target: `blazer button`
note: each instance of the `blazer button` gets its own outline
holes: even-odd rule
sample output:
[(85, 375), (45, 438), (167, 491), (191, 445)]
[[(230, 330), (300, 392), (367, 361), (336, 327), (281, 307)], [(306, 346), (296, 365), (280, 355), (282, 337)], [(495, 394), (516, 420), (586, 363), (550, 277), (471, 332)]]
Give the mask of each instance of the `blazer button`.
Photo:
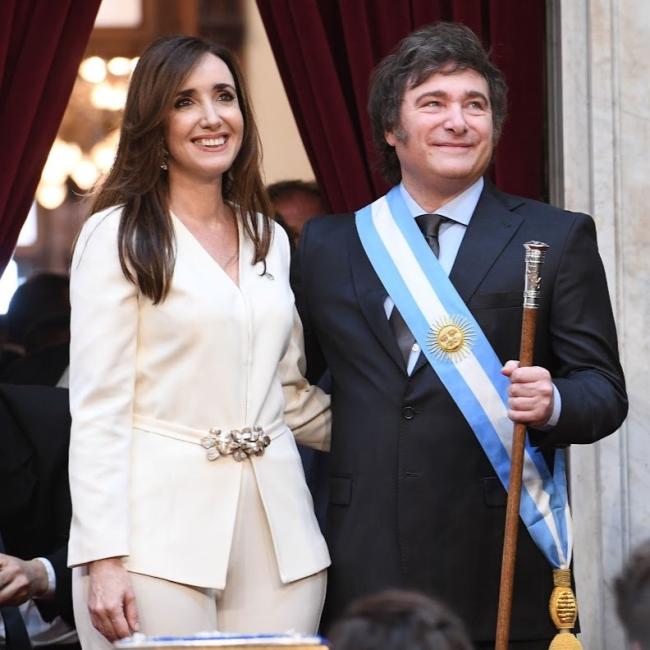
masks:
[(402, 414), (403, 418), (407, 420), (411, 420), (413, 419), (415, 415), (415, 411), (413, 407), (409, 406), (405, 406), (402, 410)]

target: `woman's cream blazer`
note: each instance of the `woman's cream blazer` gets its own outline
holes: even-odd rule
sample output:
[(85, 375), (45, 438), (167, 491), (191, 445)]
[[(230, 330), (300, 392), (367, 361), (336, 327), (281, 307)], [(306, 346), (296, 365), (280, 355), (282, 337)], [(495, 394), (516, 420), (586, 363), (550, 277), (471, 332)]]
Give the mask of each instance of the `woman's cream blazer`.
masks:
[(73, 513), (69, 544), (69, 566), (122, 555), (128, 570), (191, 585), (220, 589), (224, 588), (238, 500), (242, 464), (227, 455), (210, 462), (200, 442), (212, 427), (227, 431), (261, 425), (273, 438), (264, 455), (251, 460), (268, 521), (282, 581), (287, 583), (315, 573), (330, 565), (328, 551), (315, 518), (294, 437), (319, 449), (328, 447), (330, 426), (329, 397), (305, 381), (302, 330), (289, 284), (289, 245), (284, 231), (276, 225), (265, 269), (261, 263), (252, 266), (253, 246), (240, 225), (239, 287), (233, 282), (181, 222), (173, 216), (176, 239), (176, 261), (170, 294), (156, 306), (125, 278), (120, 267), (117, 243), (120, 209), (114, 208), (93, 215), (84, 225), (76, 246), (71, 270), (71, 330), (70, 397), (72, 418), (70, 472)]

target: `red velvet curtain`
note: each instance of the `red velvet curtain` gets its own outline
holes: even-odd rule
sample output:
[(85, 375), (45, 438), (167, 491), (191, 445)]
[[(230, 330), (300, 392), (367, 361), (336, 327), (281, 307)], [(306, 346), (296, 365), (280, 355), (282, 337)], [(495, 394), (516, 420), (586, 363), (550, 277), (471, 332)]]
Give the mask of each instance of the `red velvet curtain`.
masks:
[(440, 20), (463, 22), (473, 29), (491, 50), (495, 61), (504, 73), (510, 88), (509, 114), (495, 158), (493, 177), (501, 189), (539, 199), (544, 194), (545, 38), (545, 0), (284, 0), (256, 0), (310, 161), (332, 210), (345, 211), (358, 208), (385, 192), (386, 184), (373, 168), (374, 152), (366, 109), (370, 71), (403, 37), (416, 28)]
[(19, 233), (31, 205), (40, 174), (57, 131), (71, 92), (79, 64), (89, 38), (101, 0), (0, 0), (0, 274), (11, 256)]

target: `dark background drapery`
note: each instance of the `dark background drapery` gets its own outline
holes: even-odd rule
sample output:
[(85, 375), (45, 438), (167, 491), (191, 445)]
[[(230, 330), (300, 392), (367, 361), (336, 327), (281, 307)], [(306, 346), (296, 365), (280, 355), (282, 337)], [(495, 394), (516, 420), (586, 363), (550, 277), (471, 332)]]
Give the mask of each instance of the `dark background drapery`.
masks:
[(100, 0), (1, 0), (0, 8), (0, 275), (11, 256), (21, 228), (30, 208), (43, 166), (55, 137), (72, 89), (78, 68), (100, 4)]
[(492, 51), (494, 60), (504, 73), (510, 88), (509, 115), (495, 157), (492, 177), (502, 190), (535, 198), (545, 195), (545, 15), (544, 0), (329, 0), (256, 0), (312, 167), (332, 210), (336, 212), (356, 209), (384, 193), (388, 187), (374, 168), (374, 152), (366, 109), (370, 71), (403, 37), (416, 28), (440, 20), (460, 21), (472, 28)]

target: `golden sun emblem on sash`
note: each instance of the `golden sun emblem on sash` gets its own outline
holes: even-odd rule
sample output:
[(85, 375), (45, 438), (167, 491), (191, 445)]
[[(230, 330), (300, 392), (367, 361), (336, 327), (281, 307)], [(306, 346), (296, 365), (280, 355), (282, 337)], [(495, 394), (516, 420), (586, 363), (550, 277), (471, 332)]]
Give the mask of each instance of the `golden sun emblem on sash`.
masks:
[(427, 338), (427, 345), (430, 352), (439, 359), (457, 362), (468, 355), (475, 338), (475, 334), (470, 322), (459, 316), (450, 316), (431, 325)]

